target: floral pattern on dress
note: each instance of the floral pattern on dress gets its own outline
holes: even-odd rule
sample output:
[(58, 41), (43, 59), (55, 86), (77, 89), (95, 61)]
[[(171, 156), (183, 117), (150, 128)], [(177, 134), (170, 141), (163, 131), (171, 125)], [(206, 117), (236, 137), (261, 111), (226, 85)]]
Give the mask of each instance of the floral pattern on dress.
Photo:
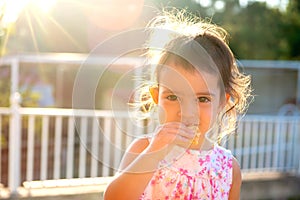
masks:
[[(170, 199), (183, 200), (223, 200), (228, 199), (232, 181), (232, 159), (233, 157), (230, 151), (215, 144), (214, 148), (208, 151), (194, 150), (184, 150), (182, 154), (174, 159), (174, 155), (179, 155), (177, 149), (169, 154), (173, 154), (172, 160), (173, 162), (166, 161), (166, 159), (160, 162), (160, 168), (156, 171), (141, 197), (140, 200), (166, 200)], [(178, 149), (183, 148), (179, 147), (175, 147)]]

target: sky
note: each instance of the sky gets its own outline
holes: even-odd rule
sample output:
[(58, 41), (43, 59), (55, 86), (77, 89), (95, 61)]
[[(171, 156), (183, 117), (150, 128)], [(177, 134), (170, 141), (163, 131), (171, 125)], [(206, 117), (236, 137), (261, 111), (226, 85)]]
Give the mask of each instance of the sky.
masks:
[[(266, 2), (268, 6), (273, 7), (278, 7), (281, 9), (279, 10), (284, 10), (286, 7), (288, 3), (288, 0), (239, 0), (241, 6), (248, 6), (246, 5), (250, 2), (256, 2), (254, 1), (262, 2)], [(195, 1), (200, 3), (202, 6), (207, 7), (211, 5), (211, 0), (195, 0)], [(219, 6), (220, 9), (224, 3), (224, 2), (220, 0), (221, 1), (217, 1), (215, 6)]]
[(288, 4), (288, 0), (239, 0), (241, 5), (247, 5), (248, 2), (257, 1), (262, 2), (266, 2), (268, 6), (269, 5), (271, 7), (279, 7), (280, 9), (284, 9), (287, 5)]

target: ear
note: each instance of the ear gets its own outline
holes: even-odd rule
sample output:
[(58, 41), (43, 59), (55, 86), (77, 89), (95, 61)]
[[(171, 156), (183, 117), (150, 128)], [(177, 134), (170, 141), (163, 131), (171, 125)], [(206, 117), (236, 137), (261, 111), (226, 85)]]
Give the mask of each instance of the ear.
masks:
[(231, 96), (230, 95), (229, 93), (225, 93), (225, 98), (221, 103), (219, 107), (219, 111), (223, 111), (223, 110), (226, 106), (229, 101)]
[(226, 93), (226, 102), (228, 102), (230, 98), (231, 97), (229, 93)]
[(224, 101), (222, 101), (221, 106), (223, 109), (224, 105), (225, 107), (226, 105), (229, 101), (231, 96), (230, 95), (229, 93), (225, 93), (225, 97)]
[(158, 94), (159, 96), (158, 86), (151, 86), (149, 89), (149, 91), (154, 102), (156, 105), (158, 102)]

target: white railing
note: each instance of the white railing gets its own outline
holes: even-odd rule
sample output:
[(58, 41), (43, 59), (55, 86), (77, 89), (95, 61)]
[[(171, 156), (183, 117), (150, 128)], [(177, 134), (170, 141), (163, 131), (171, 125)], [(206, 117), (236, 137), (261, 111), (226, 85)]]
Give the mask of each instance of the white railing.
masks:
[[(113, 175), (127, 146), (137, 136), (150, 131), (151, 127), (143, 129), (129, 119), (127, 112), (118, 112), (94, 110), (83, 110), (40, 108), (19, 108), (19, 121), (12, 121), (13, 113), (9, 108), (0, 108), (1, 149), (0, 154), (1, 162), (0, 175), (0, 183), (7, 185), (13, 191), (25, 181), (67, 179), (97, 177), (105, 177)], [(295, 173), (299, 174), (300, 118), (288, 116), (254, 116), (248, 115), (241, 120), (237, 136), (233, 136), (226, 142), (225, 146), (232, 150), (240, 163), (243, 173), (273, 171)], [(19, 133), (8, 133), (12, 126), (17, 127), (20, 122)], [(5, 159), (11, 159), (10, 156), (20, 161), (14, 160), (13, 165)], [(19, 155), (7, 154), (7, 150)], [(5, 173), (10, 175), (4, 178)], [(11, 125), (7, 124), (10, 120)]]
[(231, 150), (241, 164), (242, 171), (245, 173), (250, 172), (262, 172), (269, 171), (299, 173), (299, 158), (300, 154), (299, 150), (300, 138), (300, 116), (272, 116), (250, 115), (246, 115), (241, 121), (238, 128), (237, 135), (230, 137), (225, 146)]
[[(114, 173), (118, 166), (124, 150), (135, 137), (142, 134), (143, 128), (138, 128), (137, 123), (130, 121), (126, 112), (117, 112), (96, 110), (83, 110), (40, 108), (19, 108), (17, 111), (19, 116), (13, 120), (10, 120), (16, 115), (15, 110), (8, 108), (0, 108), (0, 124), (2, 145), (0, 149), (1, 166), (0, 170), (4, 176), (0, 176), (0, 183), (7, 185), (13, 191), (25, 181), (67, 179), (93, 177), (105, 177), (110, 176)], [(18, 129), (14, 128), (14, 133), (10, 127), (21, 127)], [(125, 133), (130, 133), (135, 135), (129, 135)]]
[[(84, 63), (92, 65), (106, 65), (112, 62), (121, 65), (139, 67), (143, 60), (135, 58), (121, 58), (115, 61), (114, 57), (96, 56), (97, 57), (80, 54), (42, 54), (38, 55), (15, 55), (0, 58), (0, 65), (7, 65), (11, 67), (10, 88), (11, 108), (0, 108), (0, 182), (13, 193), (25, 182), (32, 182), (36, 180), (57, 180), (82, 179), (92, 177), (106, 177), (112, 175), (118, 165), (124, 151), (133, 138), (151, 130), (151, 127), (142, 128), (130, 120), (127, 113), (106, 111), (38, 108), (19, 108), (18, 90), (20, 63), (26, 63), (72, 64), (77, 65)], [(299, 159), (300, 141), (299, 131), (300, 121), (299, 116), (259, 116), (247, 115), (242, 119), (236, 136), (232, 136), (225, 144), (234, 153), (241, 165), (244, 174), (251, 172), (264, 172), (268, 171), (296, 173), (300, 175)], [(300, 64), (297, 60), (292, 62), (264, 61), (253, 61), (241, 60), (241, 65), (246, 67), (259, 68), (297, 69), (300, 78)], [(298, 79), (297, 88), (297, 103), (300, 98), (300, 82)], [(124, 133), (131, 133), (134, 135), (128, 135)]]

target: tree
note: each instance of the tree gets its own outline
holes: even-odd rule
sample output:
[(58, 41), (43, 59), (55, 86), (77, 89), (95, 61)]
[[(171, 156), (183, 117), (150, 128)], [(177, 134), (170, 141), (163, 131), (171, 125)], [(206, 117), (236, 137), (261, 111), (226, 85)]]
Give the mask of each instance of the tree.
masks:
[[(208, 4), (200, 4), (201, 0), (176, 0), (172, 1), (166, 0), (151, 0), (157, 7), (171, 7), (182, 8), (203, 18), (210, 18), (212, 22), (223, 26), (230, 33), (230, 45), (238, 59), (260, 59), (283, 60), (300, 59), (300, 2), (297, 0), (289, 0), (288, 8), (284, 11), (279, 10), (279, 8), (269, 8), (266, 3), (262, 2), (249, 1), (247, 7), (241, 7), (238, 0), (210, 0)], [(221, 7), (216, 5), (224, 5)]]
[(230, 45), (233, 50), (237, 55), (238, 58), (245, 59), (269, 59), (273, 60), (284, 59), (289, 59), (288, 50), (288, 45), (285, 38), (283, 36), (283, 27), (284, 21), (283, 15), (278, 9), (272, 8), (268, 8), (265, 3), (255, 2), (240, 10), (240, 12), (234, 15), (232, 19), (225, 22), (224, 25), (230, 30), (232, 38)]
[(284, 36), (286, 38), (288, 45), (289, 49), (289, 53), (290, 59), (295, 59), (299, 60), (300, 58), (300, 2), (297, 0), (290, 0), (286, 11), (284, 15), (285, 17)]

